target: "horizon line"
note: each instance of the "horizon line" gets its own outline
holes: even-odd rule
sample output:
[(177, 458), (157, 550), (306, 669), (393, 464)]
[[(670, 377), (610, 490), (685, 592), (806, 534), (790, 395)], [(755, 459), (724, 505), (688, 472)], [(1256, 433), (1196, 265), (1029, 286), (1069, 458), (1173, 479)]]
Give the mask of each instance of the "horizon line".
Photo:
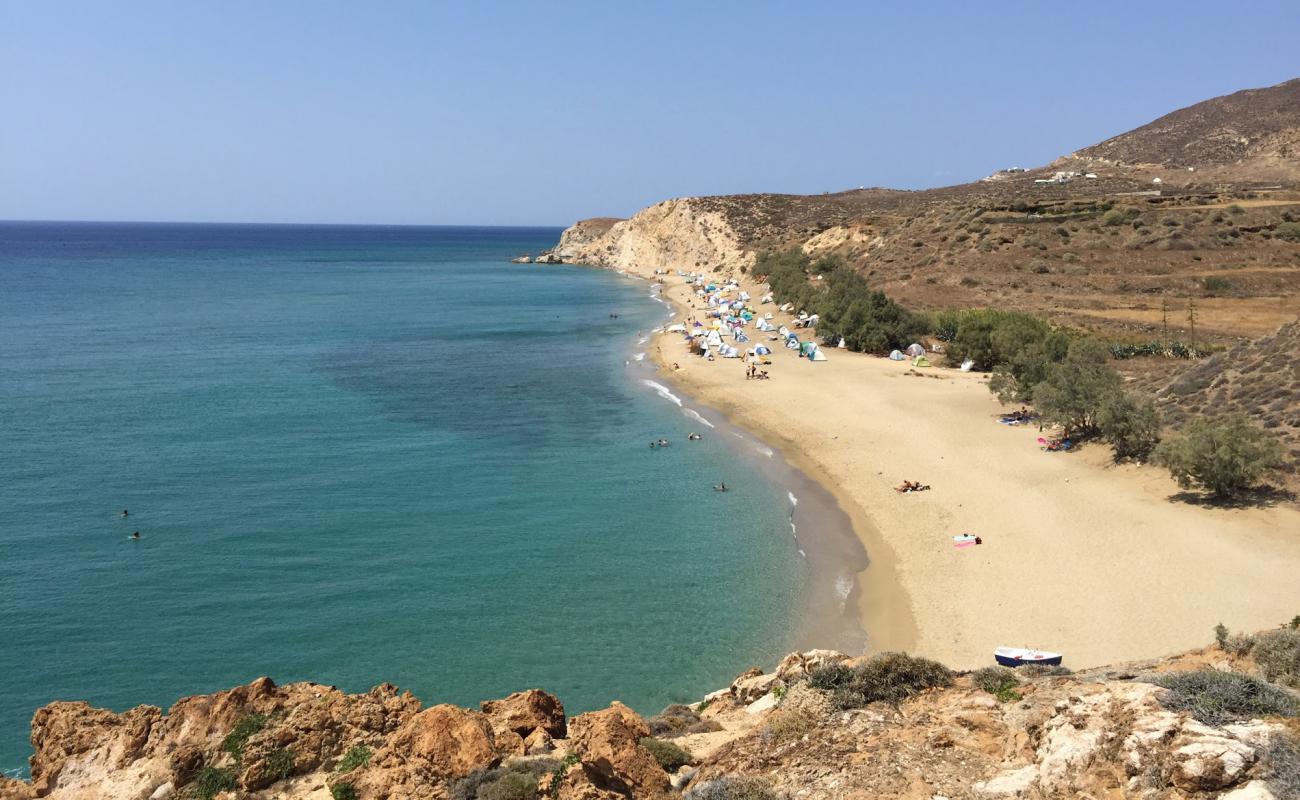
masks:
[(56, 219), (50, 218), (34, 219), (2, 218), (0, 224), (42, 224), (133, 225), (222, 225), (296, 227), (374, 227), (397, 228), (530, 228), (545, 229), (570, 227), (563, 224), (520, 224), (410, 223), (348, 222), (310, 222), (199, 220), (127, 220), (101, 219)]

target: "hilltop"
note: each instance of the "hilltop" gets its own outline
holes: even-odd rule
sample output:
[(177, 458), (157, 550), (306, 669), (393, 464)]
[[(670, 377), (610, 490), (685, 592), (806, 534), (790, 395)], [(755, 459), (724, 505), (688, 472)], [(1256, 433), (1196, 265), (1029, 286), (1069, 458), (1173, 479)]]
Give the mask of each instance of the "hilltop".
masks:
[(1196, 334), (1218, 344), (1267, 334), (1293, 319), (1300, 304), (1300, 241), (1286, 237), (1300, 217), (1300, 78), (1279, 85), (1207, 100), (1033, 170), (999, 170), (982, 181), (918, 192), (875, 188), (809, 196), (758, 194), (674, 199), (649, 207), (625, 222), (606, 219), (581, 223), (567, 232), (555, 252), (566, 260), (622, 267), (639, 260), (688, 269), (744, 269), (763, 250), (798, 246), (813, 255), (840, 255), (886, 293), (919, 309), (982, 305), (1019, 308), (1115, 337), (1191, 336), (1188, 303), (1197, 316)]

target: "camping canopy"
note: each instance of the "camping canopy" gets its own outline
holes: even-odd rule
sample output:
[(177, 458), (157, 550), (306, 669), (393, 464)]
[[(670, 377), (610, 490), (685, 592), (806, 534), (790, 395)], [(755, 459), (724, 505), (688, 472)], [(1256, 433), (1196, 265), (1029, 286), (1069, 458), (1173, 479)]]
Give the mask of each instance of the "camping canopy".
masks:
[(924, 355), (926, 351), (924, 347), (918, 343), (911, 343), (906, 349), (906, 354), (913, 357)]

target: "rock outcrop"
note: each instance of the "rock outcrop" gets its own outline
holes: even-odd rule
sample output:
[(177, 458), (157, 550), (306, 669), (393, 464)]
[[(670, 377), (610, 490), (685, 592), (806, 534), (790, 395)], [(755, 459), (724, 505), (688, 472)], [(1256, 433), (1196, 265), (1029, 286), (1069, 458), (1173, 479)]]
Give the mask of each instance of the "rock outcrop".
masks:
[[(867, 798), (995, 800), (999, 798), (1226, 798), (1262, 800), (1285, 797), (1300, 776), (1278, 776), (1300, 757), (1291, 719), (1267, 718), (1215, 726), (1163, 705), (1163, 689), (1140, 678), (1156, 672), (1186, 669), (1254, 669), (1249, 661), (1216, 650), (1078, 675), (1021, 675), (1013, 693), (995, 695), (979, 689), (975, 677), (958, 677), (953, 686), (921, 692), (900, 703), (836, 710), (835, 697), (807, 682), (810, 673), (826, 665), (859, 663), (845, 654), (822, 650), (791, 654), (771, 673), (752, 669), (696, 707), (673, 706), (652, 721), (660, 736), (694, 754), (671, 778), (655, 755), (669, 746), (647, 740), (653, 727), (621, 702), (568, 720), (558, 699), (540, 690), (522, 691), (472, 710), (444, 704), (422, 709), (417, 699), (387, 684), (355, 696), (309, 682), (280, 687), (265, 678), (233, 690), (181, 700), (166, 713), (145, 705), (119, 714), (75, 702), (53, 703), (34, 715), (31, 782), (0, 779), (2, 800), (120, 798), (147, 800), (198, 796), (201, 785), (218, 799), (355, 797), (378, 800), (537, 796), (576, 800), (661, 800), (717, 781), (736, 787), (766, 786), (778, 796), (811, 800)], [(1277, 763), (1279, 741), (1292, 753)]]

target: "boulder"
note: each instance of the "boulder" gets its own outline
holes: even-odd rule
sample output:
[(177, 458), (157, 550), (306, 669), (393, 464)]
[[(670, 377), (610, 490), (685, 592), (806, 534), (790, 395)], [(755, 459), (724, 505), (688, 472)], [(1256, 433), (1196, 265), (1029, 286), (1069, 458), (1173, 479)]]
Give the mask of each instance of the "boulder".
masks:
[(1247, 744), (1225, 736), (1197, 736), (1192, 740), (1178, 746), (1172, 752), (1174, 763), (1171, 778), (1176, 787), (1188, 792), (1209, 792), (1222, 790), (1238, 783), (1256, 760), (1255, 750)]
[(776, 686), (782, 685), (775, 673), (771, 673), (739, 678), (732, 683), (731, 691), (738, 704), (747, 705), (770, 693)]
[(554, 751), (553, 737), (547, 733), (546, 729), (538, 727), (523, 740), (524, 753), (531, 756), (548, 754)]
[(522, 737), (527, 737), (534, 729), (543, 728), (552, 738), (565, 738), (567, 734), (566, 718), (562, 703), (552, 694), (536, 689), (513, 693), (505, 699), (481, 702), (481, 710), (491, 721), (494, 731), (512, 731)]
[(609, 708), (575, 717), (570, 724), (570, 746), (580, 755), (586, 776), (600, 789), (641, 798), (667, 797), (670, 793), (670, 783), (667, 775), (650, 752), (640, 745), (640, 740), (649, 735), (648, 726), (638, 715), (622, 703), (614, 702)]
[(560, 779), (559, 787), (550, 795), (562, 800), (628, 800), (624, 794), (610, 789), (601, 788), (600, 783), (604, 778), (586, 765), (580, 763), (570, 767)]
[(478, 770), (493, 767), (501, 759), (490, 721), (481, 713), (446, 704), (432, 707), (410, 717), (372, 757), (369, 763), (355, 772), (351, 782), (360, 796), (370, 798), (420, 798), (445, 797), (447, 783)]
[(787, 683), (804, 678), (814, 670), (821, 667), (845, 662), (850, 660), (849, 656), (837, 651), (822, 649), (815, 649), (810, 651), (790, 653), (780, 662), (775, 672), (776, 676), (781, 680)]

